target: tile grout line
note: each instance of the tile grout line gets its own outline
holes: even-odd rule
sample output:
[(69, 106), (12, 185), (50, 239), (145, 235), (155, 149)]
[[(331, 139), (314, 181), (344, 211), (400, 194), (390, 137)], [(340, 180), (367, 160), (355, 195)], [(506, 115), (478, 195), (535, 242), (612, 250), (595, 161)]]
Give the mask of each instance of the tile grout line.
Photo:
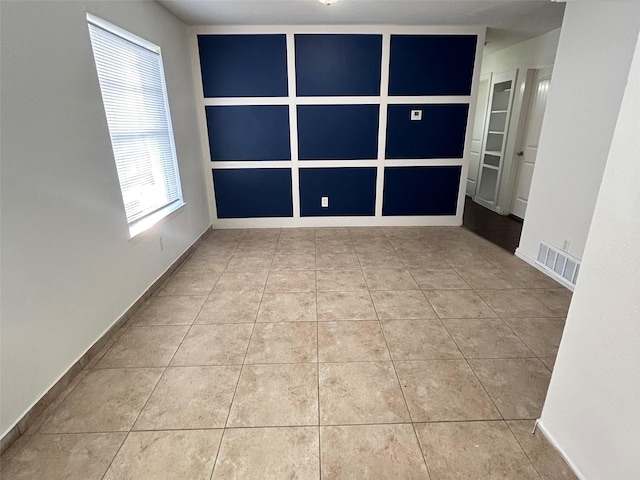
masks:
[[(226, 432), (230, 415), (236, 395), (238, 386), (240, 382), (246, 361), (247, 356), (255, 330), (257, 319), (264, 296), (265, 291), (269, 276), (268, 274), (263, 287), (261, 295), (255, 315), (254, 321), (252, 325), (252, 330), (245, 351), (242, 364), (238, 376), (229, 407), (223, 430), (217, 452), (216, 453), (209, 479), (212, 480), (220, 453)], [(275, 252), (271, 257), (271, 262), (269, 266), (269, 272), (275, 257)], [(279, 239), (282, 229), (280, 229), (280, 233), (278, 235)], [(276, 243), (276, 250), (277, 248), (277, 241)], [(246, 237), (246, 232), (244, 238)]]
[[(509, 329), (527, 348), (535, 357), (516, 357), (519, 358), (536, 358), (552, 374), (553, 370), (549, 368), (533, 350), (511, 327), (503, 318), (539, 318), (537, 317), (504, 317), (498, 314), (484, 299), (478, 292), (478, 290), (493, 290), (491, 289), (477, 289), (469, 284), (475, 294), (479, 296), (482, 300), (491, 310), (496, 316), (496, 318), (500, 319)], [(520, 285), (516, 288), (506, 289), (496, 289), (499, 290), (528, 290), (516, 281), (518, 280), (513, 279), (516, 285)], [(480, 380), (470, 363), (467, 360), (467, 362), (480, 382)], [(499, 270), (502, 271), (505, 270), (496, 265)], [(486, 392), (486, 389), (484, 385), (481, 381), (481, 383)], [(493, 398), (490, 397), (492, 401), (493, 403)], [(467, 359), (466, 355), (464, 359)], [(510, 278), (508, 274), (506, 275)], [(501, 416), (502, 412), (500, 412)]]
[(415, 438), (417, 443), (425, 465), (429, 479), (431, 479), (432, 475), (426, 457), (425, 453), (416, 430), (416, 423), (412, 421), (411, 426), (411, 427), (414, 433)]
[(130, 429), (128, 432), (122, 432), (125, 433), (125, 434), (118, 448), (113, 456), (104, 472), (100, 478), (103, 480), (107, 474), (111, 467), (115, 459), (121, 450), (128, 437), (130, 433)]
[[(363, 426), (390, 425), (407, 425), (414, 424), (418, 425), (429, 424), (445, 424), (498, 422), (500, 423), (518, 421), (525, 421), (534, 422), (537, 418), (497, 418), (495, 419), (477, 419), (455, 420), (412, 421), (382, 422), (346, 423), (329, 423), (320, 425), (326, 427), (340, 427)], [(304, 424), (283, 424), (246, 426), (228, 427), (224, 428), (220, 427), (205, 427), (146, 429), (136, 430), (131, 433), (142, 432), (167, 432), (196, 431), (235, 430), (258, 429), (300, 428), (315, 428), (319, 426), (314, 423), (306, 423)], [(118, 430), (114, 431), (86, 431), (80, 432), (48, 433), (40, 434), (39, 436), (47, 437), (58, 436), (74, 436), (90, 434), (114, 434), (118, 433), (127, 434), (127, 430)], [(382, 363), (380, 362), (371, 362), (374, 363)]]
[[(539, 361), (548, 369), (550, 373), (553, 373), (553, 369), (546, 365), (542, 358), (552, 358), (550, 357), (541, 357), (530, 347), (528, 343), (524, 341), (510, 325), (502, 318), (500, 318), (507, 327), (531, 352), (535, 356), (531, 357), (523, 357), (526, 358), (535, 358)], [(529, 318), (534, 319), (539, 317), (518, 317), (524, 319)], [(518, 318), (516, 317), (506, 317), (509, 318)], [(555, 362), (555, 358), (553, 356), (554, 360)]]
[[(473, 360), (538, 360), (536, 356), (520, 357), (464, 357), (464, 355), (460, 357), (432, 357), (401, 359), (395, 359), (400, 362), (414, 362), (441, 361), (445, 362), (460, 361), (466, 358)], [(243, 364), (225, 364), (213, 363), (211, 364), (201, 364), (175, 365), (167, 367), (173, 369), (212, 367), (239, 367)], [(315, 365), (316, 361), (296, 362), (281, 362), (267, 362), (245, 363), (249, 366), (298, 365)], [(348, 361), (322, 361), (318, 363), (322, 365), (342, 364), (347, 363), (352, 364), (378, 362), (384, 361), (388, 362), (391, 360), (350, 360)], [(115, 370), (137, 370), (160, 369), (166, 367), (160, 366), (153, 367), (129, 367), (107, 368), (97, 369), (102, 371)], [(318, 323), (374, 323), (379, 321), (373, 319), (371, 320), (341, 320), (322, 322)], [(413, 319), (409, 320), (399, 319), (382, 320), (381, 322), (387, 322), (424, 321), (424, 319)], [(280, 325), (303, 323), (311, 324), (316, 322), (282, 322)], [(274, 323), (272, 322), (256, 322), (265, 325)], [(429, 320), (440, 320), (438, 319), (426, 319)], [(246, 323), (237, 325), (248, 325)], [(222, 324), (225, 325), (234, 325), (232, 324)]]
[(520, 441), (513, 431), (507, 420), (505, 420), (505, 424), (507, 428), (525, 456), (528, 460), (530, 464), (540, 479), (544, 479), (542, 475), (538, 470), (531, 457), (525, 449)]
[[(376, 315), (378, 318), (379, 325), (390, 357), (392, 366), (401, 392), (405, 403), (405, 407), (407, 410), (416, 442), (421, 454), (427, 473), (428, 478), (430, 479), (431, 475), (428, 463), (425, 456), (424, 452), (415, 428), (415, 424), (405, 395), (395, 363), (394, 357), (391, 353), (382, 324), (376, 309)], [(408, 269), (407, 270), (415, 282), (415, 280)], [(396, 252), (398, 251), (393, 247)], [(374, 308), (375, 310), (375, 303)]]
[[(318, 430), (318, 458), (319, 480), (322, 480), (322, 444), (321, 429), (320, 425), (321, 421), (320, 398), (320, 362), (319, 333), (318, 304), (318, 288), (317, 269), (315, 270), (316, 286), (315, 294), (316, 312), (316, 368), (317, 392)], [(317, 243), (316, 232), (314, 228), (314, 244), (316, 247), (314, 258), (317, 258)], [(316, 266), (317, 268), (317, 261)]]
[[(164, 377), (175, 356), (196, 323), (195, 323), (208, 299), (219, 281), (222, 275), (226, 270), (230, 261), (238, 247), (236, 248), (219, 276), (210, 292), (198, 311), (180, 343), (174, 352), (172, 356), (155, 385), (141, 410), (140, 411), (128, 431), (122, 443), (116, 452), (102, 478), (106, 475), (125, 442), (127, 440), (140, 417), (157, 388)], [(177, 269), (166, 282), (168, 282), (180, 269)]]
[[(493, 398), (489, 393), (485, 385), (480, 379), (468, 359), (464, 354), (458, 345), (453, 336), (447, 327), (445, 323), (436, 312), (442, 323), (445, 329), (460, 351), (463, 356), (463, 358), (469, 368), (473, 373), (478, 382), (498, 413), (504, 422), (504, 416), (496, 404)], [(495, 314), (497, 318), (500, 318), (494, 310), (480, 297), (483, 303), (485, 303), (490, 310)], [(475, 289), (469, 284), (469, 285), (474, 293), (479, 296)], [(456, 272), (457, 274), (457, 269), (453, 268)]]
[(445, 323), (444, 323), (441, 318), (441, 322), (445, 329), (462, 355), (462, 359), (464, 360), (468, 367), (470, 369), (485, 393), (500, 416), (503, 422), (505, 420), (504, 416), (500, 410), (497, 406), (494, 400), (487, 390), (485, 386), (478, 376), (477, 374), (471, 365), (468, 358), (464, 354), (455, 340), (451, 334)]

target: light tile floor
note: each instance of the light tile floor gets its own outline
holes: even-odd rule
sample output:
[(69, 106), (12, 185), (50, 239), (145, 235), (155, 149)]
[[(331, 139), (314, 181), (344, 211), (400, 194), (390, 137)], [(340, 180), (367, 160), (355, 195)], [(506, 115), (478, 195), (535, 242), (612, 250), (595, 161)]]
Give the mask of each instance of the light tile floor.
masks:
[(96, 359), (74, 381), (34, 426), (2, 456), (2, 479), (432, 479), (574, 479), (565, 463), (539, 434), (531, 435), (533, 421), (540, 415), (571, 296), (567, 290), (513, 256), (461, 228), (274, 229), (214, 231)]

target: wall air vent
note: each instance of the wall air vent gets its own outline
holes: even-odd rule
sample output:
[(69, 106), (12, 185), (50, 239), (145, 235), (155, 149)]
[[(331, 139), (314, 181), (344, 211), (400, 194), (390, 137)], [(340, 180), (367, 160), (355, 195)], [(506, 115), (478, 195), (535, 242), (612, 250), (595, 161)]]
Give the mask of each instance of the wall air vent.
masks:
[(538, 254), (536, 261), (542, 268), (553, 276), (575, 287), (580, 267), (580, 261), (557, 248), (541, 242)]

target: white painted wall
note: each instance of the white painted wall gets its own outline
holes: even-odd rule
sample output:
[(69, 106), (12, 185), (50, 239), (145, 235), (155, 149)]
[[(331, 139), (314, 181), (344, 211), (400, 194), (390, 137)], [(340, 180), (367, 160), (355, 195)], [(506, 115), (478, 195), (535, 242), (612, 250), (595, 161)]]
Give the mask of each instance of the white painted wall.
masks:
[(492, 72), (498, 73), (517, 68), (532, 68), (547, 65), (554, 63), (560, 32), (559, 28), (545, 34), (520, 43), (494, 53), (485, 55), (483, 61), (481, 72), (481, 77), (483, 78)]
[[(186, 27), (156, 2), (101, 2), (81, 1), (1, 2), (1, 105), (2, 142), (1, 146), (2, 284), (0, 432), (2, 436), (57, 380), (210, 225), (201, 146)], [(85, 16), (88, 11), (161, 46), (185, 202), (187, 206), (140, 238), (130, 242)], [(164, 238), (164, 251), (159, 248), (158, 235)]]
[(500, 187), (497, 204), (503, 214), (508, 214), (511, 202), (512, 187), (515, 177), (515, 154), (517, 146), (519, 124), (524, 101), (526, 75), (528, 69), (554, 64), (560, 32), (559, 28), (548, 33), (486, 56), (483, 59), (481, 74), (481, 78), (489, 78), (491, 74), (496, 74), (518, 69), (506, 147)]
[(541, 420), (541, 426), (571, 462), (584, 479), (640, 479), (640, 214), (640, 57), (640, 37), (638, 39), (632, 66), (614, 133), (585, 249), (581, 274), (573, 298)]
[(517, 255), (530, 260), (536, 257), (540, 241), (544, 240), (557, 247), (562, 247), (565, 240), (571, 241), (568, 253), (580, 259), (583, 255), (586, 240), (623, 93), (640, 24), (640, 2), (567, 2), (540, 142), (525, 221)]

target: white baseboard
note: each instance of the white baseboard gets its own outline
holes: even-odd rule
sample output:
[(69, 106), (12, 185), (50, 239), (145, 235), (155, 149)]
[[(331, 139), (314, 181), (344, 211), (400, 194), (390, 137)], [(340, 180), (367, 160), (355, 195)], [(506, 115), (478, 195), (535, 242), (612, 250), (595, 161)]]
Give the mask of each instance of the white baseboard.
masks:
[(550, 445), (561, 455), (569, 467), (579, 480), (587, 480), (587, 477), (584, 475), (582, 473), (553, 436), (549, 432), (544, 425), (541, 419), (537, 419), (537, 427), (541, 432)]
[(462, 226), (462, 214), (459, 215), (427, 216), (370, 216), (316, 217), (296, 217), (252, 218), (212, 219), (212, 228), (217, 229), (250, 228), (301, 228), (324, 227), (375, 227), (408, 226)]

